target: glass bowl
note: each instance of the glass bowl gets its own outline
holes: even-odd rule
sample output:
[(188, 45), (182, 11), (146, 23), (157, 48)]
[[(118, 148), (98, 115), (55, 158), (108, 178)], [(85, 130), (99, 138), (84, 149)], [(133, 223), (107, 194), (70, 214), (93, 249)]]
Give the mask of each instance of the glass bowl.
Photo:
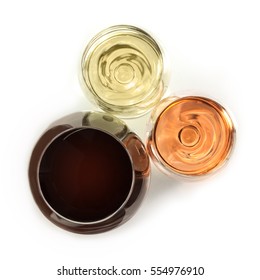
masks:
[(78, 112), (65, 117), (55, 122), (45, 131), (36, 144), (32, 153), (29, 166), (29, 178), (32, 194), (38, 206), (44, 215), (52, 222), (62, 228), (73, 232), (90, 234), (107, 231), (122, 224), (132, 217), (140, 205), (149, 186), (150, 172), (149, 158), (144, 145), (135, 133), (128, 128), (125, 123), (110, 114), (98, 112)]
[(117, 25), (106, 29), (97, 34), (88, 44), (83, 54), (81, 64), (81, 74), (83, 87), (84, 91), (99, 107), (105, 111), (121, 117), (136, 117), (144, 114), (155, 106), (162, 97), (164, 93), (164, 65), (162, 52), (158, 44), (148, 33), (141, 29), (130, 25)]
[(195, 177), (199, 177), (210, 174), (220, 168), (229, 159), (235, 140), (235, 128), (231, 118), (226, 109), (214, 100), (205, 97), (197, 96), (192, 96), (178, 97), (174, 96), (162, 100), (154, 109), (151, 115), (148, 126), (148, 130), (147, 149), (155, 164), (160, 170), (169, 175), (180, 175), (188, 178)]

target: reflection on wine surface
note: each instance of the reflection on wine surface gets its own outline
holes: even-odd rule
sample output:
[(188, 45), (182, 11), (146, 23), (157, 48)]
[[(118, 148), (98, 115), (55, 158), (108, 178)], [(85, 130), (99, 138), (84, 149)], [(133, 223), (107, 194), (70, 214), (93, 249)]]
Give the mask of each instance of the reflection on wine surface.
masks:
[(83, 55), (82, 62), (82, 75), (84, 83), (92, 94), (93, 99), (101, 108), (105, 110), (121, 116), (137, 116), (142, 114), (153, 107), (161, 98), (163, 93), (163, 84), (162, 80), (163, 68), (163, 62), (161, 50), (153, 38), (141, 29), (131, 26), (126, 26), (122, 25), (109, 28), (99, 33), (88, 45)]
[(201, 175), (206, 174), (221, 166), (225, 162), (229, 155), (234, 142), (235, 130), (231, 119), (226, 110), (218, 103), (208, 98), (193, 96), (188, 96), (171, 101), (163, 108), (159, 106), (157, 114), (153, 129), (149, 137), (148, 144), (148, 148), (153, 158), (169, 171), (183, 175)]

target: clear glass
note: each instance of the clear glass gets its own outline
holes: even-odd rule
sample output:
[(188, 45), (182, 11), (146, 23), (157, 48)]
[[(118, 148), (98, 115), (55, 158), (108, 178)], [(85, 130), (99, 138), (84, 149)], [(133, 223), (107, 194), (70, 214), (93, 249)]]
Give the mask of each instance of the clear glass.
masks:
[(170, 97), (162, 100), (154, 110), (149, 121), (148, 132), (147, 149), (155, 164), (160, 170), (169, 175), (180, 175), (188, 178), (197, 177), (210, 174), (219, 168), (226, 162), (230, 155), (235, 141), (235, 128), (230, 116), (224, 107), (215, 101), (205, 97), (195, 96), (188, 96), (184, 97)]
[(77, 233), (89, 234), (103, 232), (119, 226), (132, 217), (140, 205), (149, 186), (150, 172), (149, 158), (144, 145), (135, 133), (129, 130), (125, 123), (110, 114), (98, 112), (79, 112), (67, 116), (55, 122), (45, 131), (36, 144), (32, 153), (29, 166), (29, 180), (33, 196), (38, 206), (42, 212), (51, 222), (64, 229)]
[(99, 107), (108, 112), (121, 117), (136, 117), (142, 115), (154, 107), (162, 97), (164, 93), (164, 82), (163, 77), (164, 71), (162, 51), (156, 41), (146, 32), (136, 27), (127, 25), (119, 25), (108, 28), (102, 31), (92, 39), (84, 51), (81, 63), (81, 71), (84, 90)]

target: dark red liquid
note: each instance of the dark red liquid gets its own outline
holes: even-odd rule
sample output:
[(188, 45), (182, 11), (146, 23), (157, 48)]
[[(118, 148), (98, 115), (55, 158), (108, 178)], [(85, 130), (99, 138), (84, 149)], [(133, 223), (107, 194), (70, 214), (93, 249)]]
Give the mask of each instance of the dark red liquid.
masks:
[(131, 161), (127, 152), (120, 142), (108, 134), (99, 130), (90, 128), (81, 128), (67, 131), (54, 140), (46, 150), (40, 163), (39, 172), (40, 187), (43, 195), (48, 204), (59, 214), (68, 219), (80, 222), (94, 222), (105, 218), (117, 211), (124, 202), (130, 193), (133, 177), (133, 170)]

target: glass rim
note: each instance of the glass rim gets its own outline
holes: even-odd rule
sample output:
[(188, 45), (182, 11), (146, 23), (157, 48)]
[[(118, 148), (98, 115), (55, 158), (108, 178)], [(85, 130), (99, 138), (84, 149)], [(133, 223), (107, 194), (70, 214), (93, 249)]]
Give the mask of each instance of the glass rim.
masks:
[[(219, 169), (227, 162), (234, 150), (234, 146), (236, 141), (236, 128), (234, 123), (227, 109), (223, 107), (220, 103), (210, 98), (202, 96), (191, 95), (189, 96), (184, 96), (180, 97), (176, 96), (172, 96), (173, 100), (167, 104), (165, 108), (157, 115), (152, 132), (152, 139), (154, 143), (154, 148), (148, 148), (149, 153), (154, 162), (158, 158), (164, 163), (167, 170), (172, 173), (185, 177), (189, 178), (194, 177), (200, 177), (209, 175)], [(179, 169), (172, 166), (164, 159), (159, 150), (157, 145), (156, 136), (156, 130), (161, 116), (168, 110), (170, 106), (174, 106), (184, 100), (191, 100), (189, 101), (196, 100), (205, 103), (214, 109), (221, 118), (228, 126), (229, 137), (227, 140), (228, 145), (224, 153), (224, 157), (220, 160), (213, 166), (209, 169), (203, 170), (203, 172), (199, 172), (185, 171)], [(166, 101), (167, 98), (160, 101), (162, 102)], [(223, 112), (224, 118), (219, 112)], [(155, 155), (151, 155), (151, 153), (155, 153)]]
[[(93, 225), (107, 221), (110, 219), (122, 210), (128, 201), (132, 194), (135, 182), (135, 170), (134, 168), (132, 159), (129, 152), (126, 147), (119, 138), (107, 131), (106, 130), (94, 127), (73, 127), (63, 131), (54, 137), (52, 139), (44, 148), (41, 153), (41, 155), (39, 159), (36, 171), (37, 188), (39, 192), (40, 196), (43, 200), (46, 206), (52, 211), (60, 218), (68, 222), (70, 222), (74, 224), (83, 225)], [(105, 218), (94, 221), (88, 222), (84, 222), (71, 219), (68, 218), (61, 214), (51, 206), (43, 194), (39, 177), (40, 171), (40, 167), (42, 160), (43, 157), (46, 151), (58, 138), (67, 133), (75, 131), (75, 133), (82, 131), (83, 130), (96, 130), (101, 132), (111, 137), (112, 138), (123, 148), (127, 155), (129, 159), (130, 165), (131, 163), (132, 178), (131, 183), (126, 199), (121, 203), (119, 208), (117, 209), (112, 213), (105, 217)]]
[[(80, 65), (80, 79), (82, 88), (85, 94), (89, 97), (103, 110), (107, 112), (111, 111), (117, 116), (124, 118), (133, 118), (141, 116), (147, 113), (153, 109), (155, 105), (153, 104), (147, 104), (144, 107), (143, 103), (148, 101), (152, 98), (149, 96), (156, 94), (157, 91), (161, 92), (159, 98), (159, 102), (165, 93), (165, 84), (164, 77), (165, 73), (164, 64), (164, 59), (165, 55), (159, 43), (147, 32), (143, 29), (139, 27), (132, 25), (122, 24), (114, 25), (102, 30), (95, 35), (89, 42), (85, 48), (82, 55)], [(146, 96), (146, 98), (135, 101), (130, 104), (124, 105), (122, 104), (116, 105), (109, 101), (104, 99), (100, 96), (99, 91), (94, 88), (89, 75), (88, 71), (85, 70), (89, 68), (89, 62), (91, 59), (92, 53), (98, 45), (99, 45), (105, 40), (119, 35), (125, 35), (134, 36), (148, 44), (151, 49), (157, 54), (160, 66), (160, 70), (158, 76), (154, 82), (150, 86), (150, 95)], [(140, 110), (140, 113), (135, 112), (137, 106)]]

